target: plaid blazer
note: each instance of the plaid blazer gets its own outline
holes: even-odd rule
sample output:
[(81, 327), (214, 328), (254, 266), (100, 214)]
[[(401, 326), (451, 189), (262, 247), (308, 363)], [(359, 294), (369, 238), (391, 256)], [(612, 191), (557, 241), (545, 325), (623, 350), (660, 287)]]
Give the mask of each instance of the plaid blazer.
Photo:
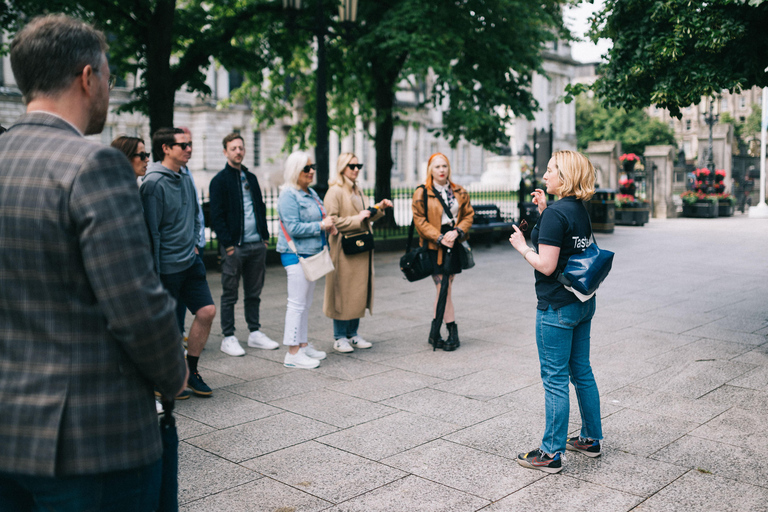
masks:
[(133, 171), (125, 156), (116, 149), (87, 141), (73, 126), (60, 118), (42, 111), (24, 115), (0, 137), (0, 472), (48, 476), (89, 474), (133, 468), (157, 461), (162, 452), (152, 386), (171, 396), (182, 386), (186, 369), (174, 312), (176, 302), (165, 292), (153, 268), (149, 242)]

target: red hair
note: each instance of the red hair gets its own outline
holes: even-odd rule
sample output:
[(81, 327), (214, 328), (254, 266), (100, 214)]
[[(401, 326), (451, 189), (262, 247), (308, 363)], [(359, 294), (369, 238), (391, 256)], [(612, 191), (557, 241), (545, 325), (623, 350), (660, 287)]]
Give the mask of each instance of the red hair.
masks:
[(444, 154), (438, 152), (431, 155), (428, 161), (427, 170), (427, 174), (425, 182), (426, 187), (430, 190), (433, 186), (432, 167), (433, 160), (437, 157), (442, 157), (445, 161), (448, 167), (448, 172), (447, 177), (448, 183), (453, 190), (457, 187), (450, 179), (451, 172), (451, 168), (449, 160)]

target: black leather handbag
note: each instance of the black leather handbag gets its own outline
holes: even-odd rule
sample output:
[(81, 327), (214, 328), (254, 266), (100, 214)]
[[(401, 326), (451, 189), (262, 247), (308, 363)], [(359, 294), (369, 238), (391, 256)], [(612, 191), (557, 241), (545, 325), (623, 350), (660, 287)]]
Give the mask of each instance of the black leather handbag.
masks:
[[(426, 245), (410, 250), (411, 243), (413, 238), (414, 222), (412, 221), (409, 227), (407, 243), (405, 253), (400, 260), (400, 267), (406, 279), (410, 282), (418, 281), (432, 275), (435, 269)], [(427, 214), (427, 198), (426, 189), (424, 189), (424, 197), (425, 217)]]
[(374, 239), (373, 234), (368, 231), (360, 232), (342, 235), (341, 242), (343, 252), (348, 255), (352, 255), (374, 250)]

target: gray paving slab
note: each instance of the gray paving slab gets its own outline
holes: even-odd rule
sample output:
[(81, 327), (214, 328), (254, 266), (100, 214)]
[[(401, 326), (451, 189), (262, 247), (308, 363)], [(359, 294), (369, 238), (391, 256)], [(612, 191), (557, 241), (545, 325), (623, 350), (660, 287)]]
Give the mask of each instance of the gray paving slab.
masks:
[(257, 456), (300, 443), (337, 430), (331, 425), (286, 412), (281, 414), (220, 430), (192, 438), (187, 441), (191, 444), (227, 460), (235, 462), (241, 462)]
[(361, 424), (378, 418), (396, 413), (397, 409), (383, 404), (375, 403), (328, 390), (320, 390), (283, 399), (272, 402), (277, 407), (342, 428), (346, 428)]
[(681, 512), (714, 510), (726, 512), (740, 512), (746, 510), (765, 510), (768, 502), (768, 489), (754, 486), (697, 470), (690, 470), (684, 475), (646, 500), (638, 507), (638, 511), (649, 512)]
[(243, 465), (271, 478), (333, 503), (343, 502), (406, 476), (408, 473), (394, 468), (314, 441), (310, 441), (246, 461)]
[(439, 439), (382, 460), (383, 463), (399, 468), (406, 472), (492, 501), (496, 501), (544, 477), (544, 473), (528, 471), (512, 460), (454, 443)]
[(488, 403), (480, 400), (476, 400), (433, 389), (422, 389), (383, 401), (382, 404), (387, 406), (463, 426), (469, 426), (504, 413), (508, 411), (507, 407), (499, 403)]
[(466, 512), (478, 510), (487, 505), (488, 501), (434, 482), (411, 475), (381, 487), (359, 497), (350, 500), (329, 510), (333, 512), (389, 512), (397, 510), (411, 510), (423, 512)]
[(564, 474), (559, 474), (555, 477), (548, 476), (494, 503), (483, 511), (489, 512), (516, 511), (550, 512), (554, 510), (561, 511), (574, 511), (593, 512), (597, 511), (616, 512), (632, 510), (635, 505), (642, 501), (640, 497), (601, 485), (574, 478)]
[(460, 426), (434, 419), (406, 412), (399, 412), (394, 414), (325, 436), (316, 438), (320, 442), (374, 460), (379, 460), (433, 440), (460, 429)]
[(332, 504), (293, 487), (289, 486), (268, 478), (261, 479), (228, 489), (222, 492), (210, 495), (206, 497), (180, 506), (180, 512), (242, 511), (255, 512), (316, 512), (327, 510)]
[(247, 422), (281, 413), (281, 409), (253, 400), (249, 399), (223, 389), (215, 391), (215, 398), (199, 398), (195, 397), (182, 401), (178, 401), (174, 409), (178, 414), (215, 428), (222, 429)]
[[(604, 436), (602, 457), (594, 460), (573, 452), (566, 453), (563, 471), (555, 476), (524, 469), (515, 462), (517, 454), (539, 446), (544, 428), (543, 394), (535, 342), (535, 299), (532, 269), (506, 243), (476, 247), (476, 267), (456, 277), (454, 301), (462, 346), (455, 352), (432, 351), (426, 342), (436, 287), (428, 280), (411, 284), (401, 278), (398, 266), (400, 253), (375, 253), (376, 293), (374, 313), (361, 320), (360, 332), (374, 347), (345, 355), (332, 351), (332, 322), (322, 314), (324, 280), (318, 281), (309, 320), (309, 340), (330, 354), (315, 371), (284, 368), (284, 346), (272, 352), (245, 347), (246, 357), (233, 358), (219, 351), (218, 319), (199, 364), (204, 378), (214, 389), (214, 398), (179, 402), (177, 415), (180, 438), (180, 497), (184, 511), (423, 511), (576, 510), (612, 512), (626, 510), (759, 510), (766, 502), (766, 464), (759, 455), (748, 464), (734, 454), (768, 454), (768, 431), (763, 427), (768, 405), (768, 288), (761, 284), (767, 271), (768, 223), (738, 216), (724, 219), (653, 220), (644, 227), (616, 227), (613, 234), (597, 234), (600, 245), (617, 253), (614, 269), (597, 294), (597, 312), (592, 324), (591, 358), (601, 397)], [(282, 266), (269, 266), (262, 298), (262, 331), (281, 342), (286, 302), (286, 276)], [(569, 436), (579, 432), (580, 416), (572, 388)], [(237, 335), (242, 342), (248, 337), (241, 301), (236, 308)], [(219, 273), (209, 271), (209, 283), (217, 302), (221, 294)]]

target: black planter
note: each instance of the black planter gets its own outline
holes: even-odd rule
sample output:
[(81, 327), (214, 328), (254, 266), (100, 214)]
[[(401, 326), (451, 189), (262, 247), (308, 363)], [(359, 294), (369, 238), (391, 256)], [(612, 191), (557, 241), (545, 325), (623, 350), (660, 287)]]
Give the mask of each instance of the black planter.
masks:
[(683, 203), (683, 216), (686, 217), (709, 218), (714, 218), (718, 217), (719, 210), (719, 206), (717, 202), (705, 201), (702, 201), (691, 204)]
[(723, 217), (728, 217), (734, 215), (734, 206), (730, 200), (723, 201), (718, 201), (718, 216)]
[(615, 209), (615, 225), (638, 226), (642, 226), (649, 221), (650, 211), (649, 206), (645, 205), (643, 206), (638, 206), (620, 207)]
[(615, 190), (611, 189), (597, 189), (591, 200), (586, 203), (587, 208), (590, 216), (594, 232), (611, 233), (614, 231), (615, 221)]

